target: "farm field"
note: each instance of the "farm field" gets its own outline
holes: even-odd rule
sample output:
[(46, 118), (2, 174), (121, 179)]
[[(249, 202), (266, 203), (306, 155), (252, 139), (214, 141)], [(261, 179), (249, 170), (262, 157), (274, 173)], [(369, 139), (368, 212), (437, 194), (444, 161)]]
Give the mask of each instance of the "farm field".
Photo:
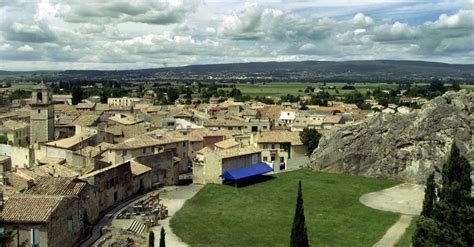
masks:
[(359, 197), (366, 193), (380, 190), (399, 184), (395, 181), (345, 175), (324, 173), (305, 170), (281, 173), (274, 179), (235, 189), (233, 186), (208, 184), (195, 196), (186, 202), (183, 208), (175, 214), (171, 221), (171, 226), (176, 234), (185, 242), (192, 246), (288, 246), (296, 201), (298, 179), (302, 181), (304, 201), (304, 207), (310, 244), (314, 246), (371, 246), (381, 238), (389, 227), (397, 221), (399, 214), (376, 210), (362, 205), (359, 201)]
[[(316, 88), (323, 85), (323, 83), (266, 83), (265, 85), (261, 84), (236, 84), (236, 87), (241, 91), (243, 95), (247, 95), (252, 97), (259, 96), (280, 96), (289, 94), (296, 95), (309, 95), (303, 91), (309, 86)], [(383, 90), (388, 90), (397, 88), (397, 84), (379, 83), (355, 83), (356, 90), (364, 94), (368, 91), (372, 91), (375, 89), (379, 88)], [(342, 90), (343, 86), (347, 85), (347, 83), (334, 82), (336, 83), (326, 83), (326, 87), (334, 86), (336, 89), (326, 89), (332, 95), (344, 95), (352, 92), (355, 90)], [(474, 92), (474, 85), (461, 85), (461, 88), (470, 90)]]

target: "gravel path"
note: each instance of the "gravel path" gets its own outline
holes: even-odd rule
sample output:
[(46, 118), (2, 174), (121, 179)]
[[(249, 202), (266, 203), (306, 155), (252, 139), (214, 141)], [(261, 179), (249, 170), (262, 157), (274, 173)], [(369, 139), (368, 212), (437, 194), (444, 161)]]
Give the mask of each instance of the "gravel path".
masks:
[(374, 246), (375, 247), (381, 247), (394, 246), (404, 234), (406, 229), (408, 228), (414, 216), (410, 215), (402, 215), (399, 219), (393, 226), (389, 228), (385, 234)]
[(152, 229), (155, 235), (155, 246), (159, 246), (160, 235), (161, 227), (165, 228), (165, 238), (166, 246), (179, 247), (184, 247), (189, 246), (182, 241), (179, 237), (174, 234), (171, 228), (169, 223), (174, 214), (184, 205), (185, 201), (193, 197), (203, 186), (199, 185), (192, 184), (192, 185), (176, 187), (171, 187), (165, 191), (160, 193), (160, 199), (162, 199), (163, 204), (168, 208), (168, 212), (169, 216), (164, 220), (160, 221), (160, 226), (153, 227)]
[(365, 205), (369, 207), (384, 211), (394, 212), (409, 215), (419, 215), (421, 211), (424, 195), (424, 186), (420, 185), (410, 184), (402, 184), (378, 192), (374, 192), (366, 194), (360, 197), (360, 202)]
[(414, 216), (420, 214), (422, 208), (422, 204), (424, 196), (424, 186), (412, 184), (402, 184), (378, 192), (374, 192), (366, 194), (360, 197), (360, 202), (369, 207), (380, 210), (394, 212), (403, 214), (394, 225), (389, 228), (385, 234), (374, 246), (383, 247), (394, 246), (403, 235), (410, 224)]

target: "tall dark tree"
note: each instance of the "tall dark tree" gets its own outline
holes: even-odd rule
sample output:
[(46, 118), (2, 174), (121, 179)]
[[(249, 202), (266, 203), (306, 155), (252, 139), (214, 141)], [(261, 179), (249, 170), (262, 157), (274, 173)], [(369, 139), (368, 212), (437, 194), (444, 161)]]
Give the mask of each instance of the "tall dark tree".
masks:
[(76, 105), (82, 101), (84, 92), (80, 86), (77, 86), (73, 88), (72, 93), (72, 104), (75, 105)]
[(163, 227), (161, 229), (160, 236), (160, 240), (159, 247), (163, 247), (167, 246), (165, 244), (165, 231)]
[(294, 219), (292, 228), (290, 246), (293, 247), (304, 247), (309, 246), (309, 243), (307, 233), (307, 229), (305, 225), (305, 220), (303, 202), (303, 197), (302, 192), (301, 181), (299, 181), (297, 200)]
[(455, 142), (452, 147), (449, 159), (443, 167), (442, 172), (442, 186), (439, 192), (439, 199), (435, 206), (435, 219), (445, 226), (451, 228), (453, 232), (459, 235), (457, 240), (465, 243), (469, 246), (474, 246), (474, 210), (473, 212), (474, 202), (471, 193), (472, 181), (470, 177), (471, 173), (471, 167), (467, 159), (460, 154), (460, 151)]
[(474, 246), (474, 210), (473, 199), (471, 195), (471, 190), (472, 182), (470, 176), (471, 168), (469, 162), (461, 155), (457, 146), (453, 144), (448, 161), (444, 165), (442, 171), (442, 184), (435, 197), (432, 218), (423, 217), (418, 221), (416, 230), (412, 240), (413, 246)]
[(149, 247), (154, 247), (155, 238), (154, 233), (155, 232), (151, 231), (149, 233)]
[(434, 172), (428, 177), (426, 186), (425, 193), (421, 215), (430, 218), (434, 217), (433, 216), (434, 204), (436, 200), (436, 188)]
[(179, 95), (177, 89), (176, 89), (173, 87), (169, 86), (167, 90), (167, 95), (168, 101), (170, 104), (174, 104), (174, 102), (178, 99)]

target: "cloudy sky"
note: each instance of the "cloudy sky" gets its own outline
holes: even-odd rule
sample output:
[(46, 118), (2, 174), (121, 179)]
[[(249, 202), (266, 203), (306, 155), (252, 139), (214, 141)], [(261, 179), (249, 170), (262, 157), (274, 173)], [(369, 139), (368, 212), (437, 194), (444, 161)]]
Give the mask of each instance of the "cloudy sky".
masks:
[(198, 64), (261, 61), (402, 59), (436, 61), (452, 63), (474, 63), (474, 0), (289, 0), (237, 1), (233, 0), (32, 0), (0, 0), (0, 70), (83, 69), (129, 69)]

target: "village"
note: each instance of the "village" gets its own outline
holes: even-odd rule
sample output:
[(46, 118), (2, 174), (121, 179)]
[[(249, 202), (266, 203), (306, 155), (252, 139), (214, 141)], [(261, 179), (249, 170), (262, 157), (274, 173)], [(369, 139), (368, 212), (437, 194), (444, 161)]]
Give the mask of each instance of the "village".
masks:
[[(168, 208), (160, 197), (160, 192), (166, 192), (168, 188), (187, 187), (191, 182), (197, 189), (208, 183), (218, 184), (266, 173), (276, 173), (297, 169), (308, 160), (308, 143), (303, 143), (299, 134), (306, 129), (315, 129), (322, 134), (333, 129), (352, 125), (382, 112), (407, 114), (418, 109), (391, 104), (386, 107), (379, 105), (377, 100), (366, 100), (372, 110), (361, 110), (354, 104), (332, 101), (325, 106), (313, 105), (302, 107), (306, 98), (302, 97), (297, 103), (266, 104), (255, 100), (236, 102), (231, 97), (224, 100), (212, 97), (209, 103), (181, 104), (178, 99), (174, 105), (154, 105), (153, 91), (147, 92), (147, 97), (137, 98), (130, 97), (108, 98), (106, 103), (100, 103), (100, 96), (92, 96), (73, 106), (70, 95), (53, 95), (47, 83), (41, 82), (33, 87), (30, 99), (17, 100), (4, 106), (4, 113), (0, 115), (0, 135), (3, 139), (0, 149), (0, 178), (2, 215), (5, 232), (11, 235), (9, 246), (60, 246), (66, 242), (78, 246), (120, 241), (144, 242), (149, 228), (160, 225), (162, 220), (168, 216)], [(409, 101), (424, 102), (422, 98), (404, 98)], [(116, 217), (115, 224), (103, 219), (107, 218)], [(241, 177), (233, 177), (235, 170)], [(128, 236), (118, 241), (119, 236)]]

